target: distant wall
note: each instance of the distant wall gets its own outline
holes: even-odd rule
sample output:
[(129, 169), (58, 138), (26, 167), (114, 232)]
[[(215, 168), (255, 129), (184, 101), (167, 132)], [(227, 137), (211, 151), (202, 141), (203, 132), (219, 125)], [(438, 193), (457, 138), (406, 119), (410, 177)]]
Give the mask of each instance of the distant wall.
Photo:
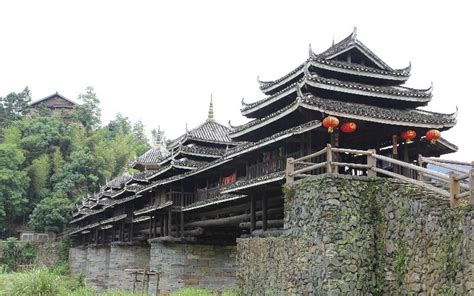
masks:
[[(150, 270), (161, 270), (160, 284), (159, 286), (161, 293), (166, 295), (170, 291), (177, 290), (186, 287), (198, 287), (222, 291), (226, 288), (233, 287), (235, 283), (236, 261), (236, 246), (230, 246), (208, 245), (190, 244), (172, 243), (152, 242), (151, 247)], [(154, 296), (156, 289), (156, 278), (152, 277), (149, 288), (149, 294)]]
[(87, 246), (86, 262), (87, 261), (85, 277), (86, 277), (86, 282), (92, 287), (99, 290), (107, 289), (108, 285), (108, 276), (110, 260), (110, 246)]
[(451, 209), (447, 201), (418, 187), (394, 180), (382, 178), (373, 179), (326, 175), (296, 182), (287, 188), (285, 196), (285, 235), (275, 238), (255, 238), (238, 240), (238, 257), (239, 269), (237, 275), (238, 284), (244, 295), (276, 295), (293, 293), (311, 295), (346, 295), (391, 294), (395, 291), (406, 294), (432, 293), (458, 295), (474, 294), (474, 210), (469, 206)]

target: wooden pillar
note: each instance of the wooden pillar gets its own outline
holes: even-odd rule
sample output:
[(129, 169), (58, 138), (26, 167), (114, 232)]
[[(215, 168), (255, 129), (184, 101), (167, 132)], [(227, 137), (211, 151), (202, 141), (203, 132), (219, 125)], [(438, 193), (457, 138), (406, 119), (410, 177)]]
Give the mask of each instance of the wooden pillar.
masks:
[(99, 237), (98, 228), (96, 228), (95, 231), (95, 243), (98, 244)]
[(250, 199), (250, 232), (253, 232), (256, 228), (256, 205), (255, 194), (251, 194)]
[(290, 183), (294, 181), (294, 176), (292, 175), (294, 172), (294, 158), (291, 158), (291, 157), (287, 159), (286, 170), (286, 183)]
[[(409, 163), (409, 156), (408, 149), (408, 145), (405, 141), (404, 145), (403, 156), (403, 160), (404, 162)], [(409, 177), (409, 170), (408, 168), (404, 168), (403, 170), (404, 172), (403, 176)]]
[(451, 173), (449, 174), (450, 184), (450, 203), (451, 207), (455, 207), (458, 206), (459, 202), (459, 200), (458, 196), (460, 193), (460, 184), (459, 180), (456, 180), (456, 175), (455, 173)]
[(165, 234), (165, 226), (164, 228), (165, 221), (165, 217), (162, 213), (162, 215), (160, 215), (160, 236), (164, 236)]
[(157, 217), (156, 212), (153, 216), (153, 237), (156, 237)]
[(167, 221), (168, 219), (167, 228), (168, 226), (167, 234), (168, 236), (172, 236), (172, 212), (170, 208), (168, 211), (168, 217)]
[(267, 229), (267, 222), (268, 218), (267, 207), (267, 193), (264, 191), (262, 195), (262, 227), (263, 231), (266, 231)]
[(181, 210), (180, 215), (180, 237), (184, 237), (184, 214)]
[(332, 156), (331, 145), (329, 144), (327, 144), (326, 159), (327, 162), (326, 167), (326, 173), (332, 173)]
[(133, 217), (132, 220), (130, 223), (130, 228), (129, 241), (132, 242), (133, 240)]
[(149, 226), (149, 233), (148, 238), (152, 238), (153, 221), (153, 215), (150, 215)]
[(115, 238), (116, 228), (114, 223), (112, 226), (112, 236), (111, 241), (114, 242), (115, 240)]
[(377, 162), (376, 158), (371, 155), (376, 154), (376, 150), (374, 149), (369, 149), (368, 151), (373, 154), (367, 156), (367, 164), (369, 167), (367, 170), (367, 176), (370, 177), (374, 177), (376, 176), (376, 172), (371, 168), (376, 168), (376, 162)]
[(121, 223), (121, 224), (119, 236), (119, 239), (122, 243), (124, 240), (124, 222)]
[(470, 175), (469, 179), (470, 189), (470, 205), (473, 206), (474, 206), (474, 161), (472, 162), (471, 163), (471, 168), (469, 173)]

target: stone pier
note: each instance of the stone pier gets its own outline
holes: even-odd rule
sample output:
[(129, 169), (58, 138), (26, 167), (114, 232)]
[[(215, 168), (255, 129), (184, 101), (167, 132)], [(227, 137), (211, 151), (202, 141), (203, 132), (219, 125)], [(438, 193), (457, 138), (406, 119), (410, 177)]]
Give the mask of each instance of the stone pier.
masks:
[(110, 246), (99, 246), (91, 245), (87, 247), (87, 254), (86, 259), (87, 261), (85, 277), (86, 277), (86, 282), (93, 288), (98, 290), (102, 290), (107, 289), (108, 285), (108, 276), (110, 260)]
[(146, 268), (149, 269), (150, 259), (150, 247), (145, 244), (134, 244), (136, 245), (125, 243), (113, 243), (110, 248), (110, 259), (108, 275), (108, 289), (114, 289), (131, 290), (133, 285), (133, 275), (125, 272), (126, 269), (142, 269)]
[[(197, 287), (221, 291), (228, 288), (233, 288), (235, 283), (236, 263), (236, 246), (205, 245), (155, 242), (151, 241), (150, 262), (150, 266), (151, 270), (161, 270), (161, 275), (159, 287), (161, 294), (166, 294), (170, 291), (178, 290), (187, 287)], [(150, 281), (149, 295), (155, 295), (156, 287), (156, 278), (154, 277)]]

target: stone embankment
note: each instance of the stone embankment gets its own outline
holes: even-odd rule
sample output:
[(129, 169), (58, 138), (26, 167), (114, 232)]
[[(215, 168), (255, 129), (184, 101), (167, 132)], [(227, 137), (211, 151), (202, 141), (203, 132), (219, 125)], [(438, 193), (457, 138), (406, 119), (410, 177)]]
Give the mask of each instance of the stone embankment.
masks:
[(325, 175), (296, 182), (285, 189), (285, 234), (275, 238), (254, 238), (238, 240), (238, 263), (237, 282), (244, 295), (393, 295), (474, 295), (474, 211), (470, 205), (464, 205), (452, 210), (447, 201), (430, 192), (409, 184), (391, 179), (336, 176)]

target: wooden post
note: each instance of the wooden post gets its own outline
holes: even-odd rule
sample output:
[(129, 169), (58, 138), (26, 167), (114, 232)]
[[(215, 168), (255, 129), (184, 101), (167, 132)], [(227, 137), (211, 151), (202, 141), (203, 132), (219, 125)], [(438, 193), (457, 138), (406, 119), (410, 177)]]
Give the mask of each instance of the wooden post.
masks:
[(153, 237), (156, 237), (156, 231), (157, 217), (156, 212), (153, 216)]
[(256, 207), (255, 194), (252, 194), (250, 198), (250, 220), (251, 220), (250, 230), (251, 234), (256, 228)]
[[(423, 158), (421, 154), (419, 154), (418, 157), (418, 166), (423, 167), (424, 165)], [(417, 172), (417, 178), (419, 181), (423, 181), (424, 177), (423, 173), (421, 172)]]
[(133, 240), (133, 217), (132, 220), (130, 223), (130, 234), (129, 241), (132, 242)]
[(120, 229), (119, 239), (122, 243), (124, 240), (124, 224), (122, 221)]
[(184, 214), (181, 210), (180, 215), (180, 235), (183, 239), (184, 235)]
[(367, 156), (367, 164), (369, 167), (367, 170), (367, 176), (370, 177), (376, 177), (376, 172), (371, 168), (376, 168), (377, 159), (372, 155), (376, 154), (376, 149), (369, 149), (368, 152), (372, 153), (368, 155)]
[(332, 154), (331, 145), (329, 144), (327, 144), (326, 159), (327, 163), (326, 168), (326, 173), (330, 174), (331, 172), (332, 174)]
[(267, 212), (267, 196), (266, 192), (263, 192), (262, 197), (262, 227), (263, 231), (266, 231), (267, 227), (267, 221), (268, 217)]
[(290, 183), (294, 181), (294, 176), (290, 175), (294, 172), (294, 158), (291, 158), (291, 157), (287, 159), (286, 170), (286, 183)]
[(172, 212), (170, 208), (168, 211), (168, 221), (167, 225), (168, 227), (168, 231), (167, 229), (168, 236), (172, 236)]
[(161, 268), (159, 266), (158, 269), (156, 272), (157, 281), (156, 282), (156, 291), (155, 295), (157, 296), (160, 295), (160, 291), (159, 287), (160, 279)]
[(469, 176), (470, 192), (470, 205), (473, 206), (474, 206), (474, 161), (472, 162), (471, 162), (470, 177)]
[(149, 239), (152, 238), (153, 221), (153, 215), (150, 215), (149, 228), (149, 237), (148, 237)]
[(160, 236), (164, 236), (165, 228), (164, 229), (165, 219), (163, 214), (161, 215), (160, 216)]
[(459, 195), (460, 191), (460, 185), (459, 180), (457, 180), (455, 179), (456, 175), (455, 173), (451, 173), (449, 174), (450, 184), (450, 203), (451, 207), (455, 207), (458, 205), (459, 201), (457, 196)]

